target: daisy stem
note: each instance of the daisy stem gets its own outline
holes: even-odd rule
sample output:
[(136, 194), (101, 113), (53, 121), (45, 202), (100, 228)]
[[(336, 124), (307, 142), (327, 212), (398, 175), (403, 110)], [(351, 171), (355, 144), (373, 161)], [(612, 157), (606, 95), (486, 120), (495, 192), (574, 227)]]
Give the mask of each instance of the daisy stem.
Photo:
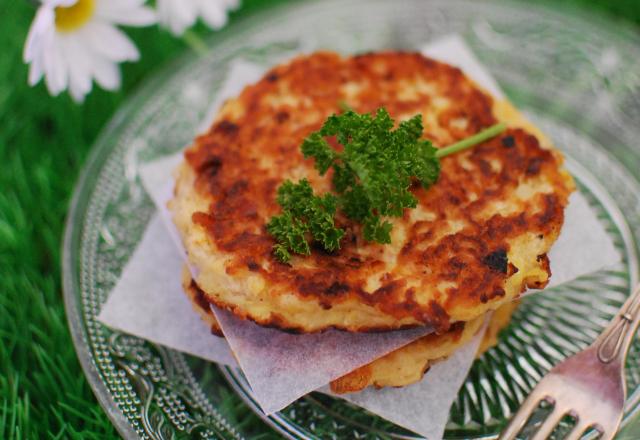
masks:
[(208, 51), (208, 47), (201, 37), (194, 32), (190, 28), (183, 33), (182, 38), (186, 45), (190, 47), (194, 52), (200, 56), (205, 56)]

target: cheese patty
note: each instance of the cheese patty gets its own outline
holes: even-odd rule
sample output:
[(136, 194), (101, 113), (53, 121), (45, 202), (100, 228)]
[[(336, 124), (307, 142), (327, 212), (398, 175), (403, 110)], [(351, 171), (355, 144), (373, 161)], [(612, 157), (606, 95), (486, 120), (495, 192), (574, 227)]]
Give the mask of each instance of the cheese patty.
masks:
[[(333, 328), (355, 331), (381, 331), (428, 325), (443, 333), (456, 321), (470, 321), (516, 298), (526, 287), (544, 288), (550, 275), (547, 253), (559, 234), (573, 181), (562, 167), (562, 156), (536, 128), (532, 126), (507, 103), (494, 100), (458, 69), (414, 53), (382, 52), (344, 58), (334, 53), (322, 52), (296, 58), (269, 71), (260, 81), (245, 88), (239, 96), (226, 102), (209, 131), (196, 139), (176, 173), (175, 196), (169, 206), (206, 300), (258, 324), (301, 332), (313, 332)], [(275, 200), (277, 187), (286, 179), (308, 178), (317, 193), (330, 191), (331, 173), (321, 178), (299, 149), (304, 138), (320, 128), (327, 117), (338, 112), (344, 103), (362, 114), (384, 106), (398, 122), (422, 114), (425, 136), (441, 148), (502, 120), (510, 127), (505, 133), (470, 150), (443, 158), (440, 180), (427, 191), (416, 184), (412, 190), (419, 204), (393, 220), (392, 245), (364, 242), (359, 226), (339, 217), (336, 223), (346, 231), (340, 250), (332, 254), (314, 248), (310, 256), (294, 256), (290, 265), (281, 263), (271, 252), (275, 242), (264, 226), (280, 209)]]
[[(359, 391), (370, 386), (380, 388), (388, 386), (399, 387), (409, 385), (419, 381), (434, 363), (447, 358), (473, 338), (481, 328), (485, 320), (485, 315), (471, 321), (455, 323), (447, 332), (439, 335), (434, 333), (418, 339), (331, 382), (330, 387), (333, 392), (340, 394)], [(213, 333), (219, 336), (223, 336), (217, 321), (202, 291), (192, 279), (186, 266), (183, 272), (183, 287), (193, 306), (205, 323), (211, 327)], [(478, 357), (497, 343), (499, 332), (509, 324), (512, 315), (518, 305), (518, 300), (502, 306), (491, 316), (477, 353)]]

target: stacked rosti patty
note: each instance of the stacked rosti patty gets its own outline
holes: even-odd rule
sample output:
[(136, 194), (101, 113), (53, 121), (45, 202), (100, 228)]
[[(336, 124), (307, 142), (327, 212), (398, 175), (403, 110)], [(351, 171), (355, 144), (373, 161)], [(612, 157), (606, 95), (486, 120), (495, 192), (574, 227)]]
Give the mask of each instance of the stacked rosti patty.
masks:
[[(431, 325), (436, 331), (331, 383), (335, 392), (354, 391), (369, 386), (399, 386), (418, 381), (430, 364), (449, 355), (482, 328), (487, 313), (500, 308), (490, 334), (508, 323), (515, 299), (527, 288), (544, 288), (550, 276), (547, 253), (559, 234), (573, 181), (562, 165), (562, 156), (543, 135), (507, 103), (493, 99), (458, 69), (414, 53), (386, 52), (347, 57), (322, 51), (274, 68), (258, 82), (224, 104), (210, 130), (196, 139), (176, 172), (175, 196), (169, 204), (196, 279), (185, 277), (185, 288), (206, 321), (218, 328), (208, 307), (210, 303), (264, 326), (302, 333), (322, 331), (331, 328), (352, 332), (385, 331)], [(360, 226), (339, 215), (336, 223), (346, 231), (340, 250), (330, 253), (315, 247), (309, 256), (294, 256), (289, 264), (282, 263), (271, 251), (275, 242), (264, 226), (281, 211), (276, 201), (276, 190), (284, 180), (308, 179), (317, 193), (331, 191), (331, 175), (319, 176), (311, 159), (304, 159), (300, 150), (301, 141), (320, 128), (328, 116), (341, 112), (345, 104), (359, 113), (372, 112), (383, 106), (397, 122), (422, 114), (425, 137), (441, 148), (501, 121), (509, 126), (505, 132), (467, 151), (443, 158), (438, 182), (427, 190), (416, 184), (411, 188), (419, 206), (406, 210), (401, 218), (392, 218), (392, 243), (385, 245), (364, 241)]]

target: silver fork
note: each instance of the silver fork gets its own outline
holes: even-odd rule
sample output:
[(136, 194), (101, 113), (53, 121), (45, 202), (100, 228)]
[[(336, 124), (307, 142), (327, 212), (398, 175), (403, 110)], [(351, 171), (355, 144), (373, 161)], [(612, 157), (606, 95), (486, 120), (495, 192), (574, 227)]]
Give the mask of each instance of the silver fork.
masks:
[(576, 418), (576, 425), (567, 436), (565, 440), (575, 440), (580, 438), (589, 427), (600, 431), (602, 440), (613, 439), (621, 422), (626, 394), (626, 387), (624, 375), (624, 364), (628, 350), (640, 321), (640, 285), (638, 285), (608, 326), (590, 346), (554, 367), (536, 386), (500, 436), (498, 440), (514, 440), (533, 412), (544, 399), (554, 407), (531, 440), (547, 439), (564, 416), (568, 415)]

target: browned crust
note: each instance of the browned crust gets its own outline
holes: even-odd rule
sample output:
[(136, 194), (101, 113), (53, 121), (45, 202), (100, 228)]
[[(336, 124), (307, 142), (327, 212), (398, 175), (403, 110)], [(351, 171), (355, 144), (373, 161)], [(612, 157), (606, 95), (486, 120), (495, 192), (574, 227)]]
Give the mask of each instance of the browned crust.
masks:
[(183, 289), (190, 301), (194, 310), (196, 311), (201, 318), (210, 328), (213, 335), (220, 337), (224, 337), (223, 333), (217, 320), (211, 309), (206, 297), (204, 293), (193, 280), (186, 265), (183, 269), (182, 278), (182, 283)]
[(343, 394), (355, 392), (362, 390), (370, 386), (373, 381), (373, 370), (370, 364), (367, 364), (341, 377), (330, 382), (330, 388), (333, 393), (339, 394)]
[[(304, 327), (291, 324), (289, 320), (280, 313), (276, 312), (271, 312), (269, 316), (263, 319), (255, 316), (236, 306), (220, 301), (214, 294), (210, 294), (200, 289), (208, 302), (221, 309), (226, 310), (232, 313), (237, 317), (241, 319), (247, 320), (266, 328), (274, 328), (292, 334), (302, 334), (311, 333)], [(331, 330), (351, 331), (361, 333), (377, 333), (389, 331), (389, 327), (379, 326), (361, 326), (356, 329), (348, 326), (337, 325), (328, 326), (319, 331), (312, 333), (319, 333)], [(404, 330), (421, 327), (421, 324), (407, 324), (394, 327), (394, 330)]]
[[(441, 357), (433, 359), (423, 358), (420, 363), (415, 363), (412, 368), (419, 369), (421, 373), (408, 380), (400, 381), (395, 378), (395, 387), (405, 386), (419, 381), (429, 370), (432, 365), (446, 359), (465, 342), (455, 344), (462, 336), (465, 326), (470, 323), (459, 322), (452, 325), (448, 332), (440, 335), (432, 333), (408, 344), (381, 358), (375, 360), (337, 379), (330, 382), (330, 389), (337, 394), (357, 392), (371, 386), (377, 389), (383, 388), (388, 378), (377, 375), (374, 367), (377, 362), (384, 362), (385, 358), (391, 362), (395, 362), (393, 370), (398, 372), (401, 367), (400, 363), (417, 362), (416, 357), (409, 354), (412, 350), (424, 350), (423, 354), (431, 347), (447, 344), (451, 345), (448, 353), (441, 353)], [(519, 304), (518, 300), (503, 305), (494, 312), (487, 326), (476, 355), (477, 359), (492, 347), (498, 344), (498, 337), (501, 331), (509, 325), (512, 316)]]
[[(309, 110), (324, 116), (339, 111), (339, 103), (344, 100), (339, 87), (353, 77), (367, 84), (349, 104), (359, 112), (372, 111), (382, 105), (393, 115), (417, 112), (430, 97), (424, 95), (417, 102), (396, 100), (397, 81), (421, 77), (435, 81), (453, 105), (438, 116), (438, 124), (448, 130), (433, 132), (426, 126), (425, 135), (441, 145), (466, 137), (496, 122), (492, 112), (493, 99), (480, 91), (457, 69), (413, 53), (388, 52), (346, 58), (330, 53), (318, 53), (275, 68), (256, 84), (245, 89), (239, 98), (245, 111), (234, 119), (221, 119), (184, 154), (196, 175), (195, 189), (210, 200), (209, 211), (193, 213), (192, 222), (204, 229), (218, 250), (232, 257), (225, 270), (229, 277), (248, 272), (257, 273), (274, 288), (271, 294), (290, 292), (302, 300), (317, 301), (326, 310), (339, 303), (352, 302), (366, 304), (398, 320), (411, 318), (412, 325), (433, 325), (442, 333), (450, 327), (449, 311), (501, 300), (505, 294), (505, 281), (513, 271), (495, 265), (492, 256), (509, 250), (509, 240), (532, 230), (551, 242), (556, 238), (564, 219), (564, 211), (571, 188), (561, 170), (562, 158), (558, 153), (541, 147), (536, 137), (520, 129), (512, 129), (466, 153), (443, 159), (439, 182), (427, 191), (417, 185), (412, 189), (420, 204), (435, 212), (433, 221), (411, 221), (409, 209), (402, 220), (410, 229), (410, 234), (398, 257), (398, 266), (404, 269), (387, 274), (380, 287), (372, 292), (365, 292), (366, 278), (383, 264), (375, 256), (375, 245), (361, 242), (358, 226), (339, 218), (339, 222), (347, 231), (339, 252), (330, 255), (316, 249), (305, 261), (305, 268), (281, 264), (272, 254), (273, 239), (265, 230), (266, 221), (279, 211), (274, 199), (281, 175), (293, 166), (305, 164), (315, 185), (324, 180), (313, 176), (312, 161), (305, 161), (299, 150), (300, 143), (311, 132), (318, 129), (325, 117), (319, 117), (306, 124), (302, 118)], [(509, 199), (518, 184), (543, 174), (555, 190), (522, 205), (516, 214), (484, 217), (483, 211), (492, 201)], [(228, 302), (223, 302), (212, 292), (207, 292), (207, 300), (262, 325), (304, 332), (305, 328), (290, 323), (288, 319), (275, 311), (267, 318), (258, 318)], [(275, 114), (263, 98), (282, 84), (306, 100), (303, 106), (285, 105)], [(419, 296), (420, 289), (406, 285), (407, 276), (419, 276), (422, 287), (447, 282), (453, 285), (426, 302)], [(433, 237), (446, 228), (451, 219), (464, 221), (465, 227), (434, 242)], [(387, 330), (391, 327), (345, 326), (337, 323), (332, 327), (355, 331)], [(257, 151), (276, 160), (269, 169), (258, 167)], [(539, 277), (532, 281), (524, 280), (522, 288), (544, 286)], [(469, 121), (464, 129), (453, 122), (462, 116)], [(359, 249), (371, 250), (364, 258)]]
[[(342, 394), (360, 391), (369, 386), (379, 389), (383, 387), (374, 375), (374, 370), (372, 365), (376, 360), (372, 362), (362, 366), (343, 376), (330, 382), (330, 387), (331, 391), (337, 394)], [(441, 344), (444, 340), (449, 339), (456, 341), (460, 338), (464, 329), (465, 323), (461, 322), (452, 325), (450, 329), (445, 333), (440, 335), (432, 333), (421, 338), (409, 344), (416, 346), (436, 345)], [(420, 367), (421, 373), (420, 378), (424, 376), (428, 371), (431, 365), (442, 359), (425, 359)], [(389, 356), (401, 351), (405, 347), (402, 347), (386, 356)], [(410, 385), (408, 383), (402, 385)]]
[[(341, 377), (330, 382), (330, 389), (335, 393), (340, 394), (356, 392), (371, 386), (379, 389), (384, 387), (376, 376), (373, 366), (377, 359), (370, 363), (360, 367)], [(183, 278), (182, 282), (184, 290), (192, 303), (195, 311), (200, 315), (201, 319), (211, 327), (212, 334), (220, 337), (224, 337), (219, 325), (212, 311), (204, 293), (192, 278), (186, 265), (183, 270)], [(478, 357), (497, 344), (499, 332), (508, 325), (514, 312), (520, 301), (513, 301), (502, 306), (495, 312), (487, 327), (476, 357)], [(452, 325), (446, 333), (440, 335), (433, 333), (420, 338), (380, 359), (387, 358), (408, 349), (413, 349), (457, 342), (462, 336), (465, 327), (469, 323), (459, 322)], [(421, 365), (414, 366), (421, 370), (421, 374), (411, 381), (396, 386), (405, 386), (420, 380), (428, 371), (433, 364), (447, 358), (448, 355), (435, 359), (424, 359)], [(452, 345), (452, 352), (458, 347)]]

